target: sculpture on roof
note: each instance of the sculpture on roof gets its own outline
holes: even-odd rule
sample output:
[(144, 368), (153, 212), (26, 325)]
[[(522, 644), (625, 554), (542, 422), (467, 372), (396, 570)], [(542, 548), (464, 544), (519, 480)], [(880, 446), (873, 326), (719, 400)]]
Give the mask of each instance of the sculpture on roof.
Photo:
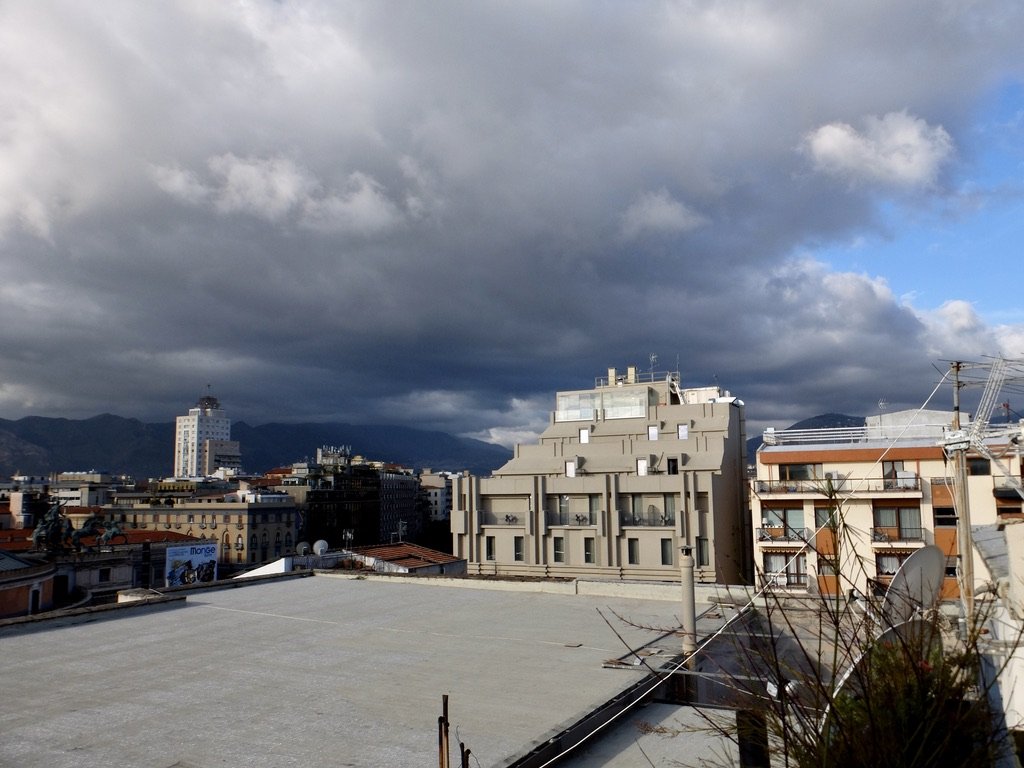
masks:
[(103, 546), (111, 543), (116, 538), (121, 536), (127, 544), (127, 537), (117, 522), (93, 515), (83, 522), (80, 528), (71, 532), (71, 542), (76, 551), (82, 551), (82, 538), (86, 536), (95, 536), (97, 545)]
[(35, 527), (32, 536), (32, 541), (34, 549), (43, 549), (49, 554), (60, 554), (67, 550), (74, 534), (77, 533), (71, 522), (62, 512), (59, 502), (55, 502)]

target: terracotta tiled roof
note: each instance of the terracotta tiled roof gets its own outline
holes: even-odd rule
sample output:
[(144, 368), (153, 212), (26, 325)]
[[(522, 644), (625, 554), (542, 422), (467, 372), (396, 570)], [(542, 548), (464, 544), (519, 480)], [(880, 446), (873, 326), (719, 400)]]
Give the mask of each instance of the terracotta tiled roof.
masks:
[[(151, 543), (196, 541), (200, 538), (172, 531), (129, 529), (124, 531), (126, 539), (119, 537), (112, 543), (117, 545)], [(32, 530), (26, 529), (0, 530), (0, 549), (10, 552), (26, 552), (32, 550)], [(83, 546), (96, 547), (96, 536), (84, 536), (81, 540)]]
[(354, 548), (357, 553), (373, 557), (412, 569), (432, 565), (439, 565), (460, 562), (460, 559), (452, 555), (408, 542), (400, 542), (396, 544)]

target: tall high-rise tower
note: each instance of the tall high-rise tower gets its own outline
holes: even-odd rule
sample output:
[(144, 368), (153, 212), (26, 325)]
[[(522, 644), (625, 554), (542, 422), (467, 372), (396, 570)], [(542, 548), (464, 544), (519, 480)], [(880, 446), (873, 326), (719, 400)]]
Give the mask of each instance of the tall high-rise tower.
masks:
[(215, 397), (208, 395), (201, 398), (188, 414), (176, 417), (174, 468), (174, 477), (198, 477), (208, 475), (221, 468), (240, 469), (240, 455), (238, 442), (230, 440), (231, 424)]

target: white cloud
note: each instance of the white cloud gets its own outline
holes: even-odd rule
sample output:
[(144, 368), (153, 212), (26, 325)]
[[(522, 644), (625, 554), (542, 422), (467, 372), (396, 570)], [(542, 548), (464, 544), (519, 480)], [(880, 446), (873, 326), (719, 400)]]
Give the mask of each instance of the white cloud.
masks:
[(979, 360), (985, 355), (999, 354), (1002, 350), (1000, 342), (993, 328), (988, 326), (970, 303), (962, 300), (949, 300), (933, 311), (921, 311), (920, 315), (927, 328), (927, 353), (934, 358), (971, 360)]
[(881, 118), (870, 116), (864, 119), (864, 130), (859, 132), (847, 123), (837, 122), (826, 124), (810, 132), (805, 138), (805, 143), (818, 171), (856, 183), (860, 182), (877, 183), (903, 188), (924, 187), (934, 185), (942, 168), (954, 154), (954, 142), (942, 126), (930, 126), (922, 119), (914, 117), (904, 111), (887, 113)]
[(684, 204), (675, 199), (663, 188), (656, 192), (646, 192), (639, 196), (627, 209), (622, 217), (621, 231), (624, 237), (631, 239), (647, 234), (678, 234), (698, 228), (706, 221), (704, 217), (690, 209)]
[(207, 200), (210, 195), (210, 191), (198, 178), (195, 173), (176, 166), (152, 166), (152, 173), (157, 186), (166, 193), (184, 202), (192, 204), (199, 204)]
[(216, 191), (214, 197), (216, 208), (227, 213), (249, 213), (275, 222), (302, 205), (308, 199), (311, 188), (315, 186), (314, 182), (290, 160), (282, 157), (262, 158), (239, 158), (229, 153), (209, 159), (208, 165), (215, 178)]
[(401, 223), (403, 216), (397, 206), (388, 198), (380, 184), (364, 173), (356, 172), (349, 176), (347, 188), (344, 193), (322, 198), (308, 198), (303, 205), (303, 223), (312, 228), (326, 232), (346, 232), (370, 235), (388, 230)]
[(198, 206), (210, 202), (223, 214), (249, 214), (273, 223), (294, 219), (303, 226), (325, 233), (344, 232), (367, 235), (382, 232), (401, 224), (403, 213), (387, 196), (381, 184), (365, 173), (353, 172), (348, 177), (344, 189), (325, 193), (321, 182), (290, 159), (282, 157), (260, 158), (250, 157), (242, 158), (229, 153), (208, 159), (211, 178), (205, 183), (194, 173), (175, 166), (156, 166), (152, 174), (159, 189), (184, 202)]

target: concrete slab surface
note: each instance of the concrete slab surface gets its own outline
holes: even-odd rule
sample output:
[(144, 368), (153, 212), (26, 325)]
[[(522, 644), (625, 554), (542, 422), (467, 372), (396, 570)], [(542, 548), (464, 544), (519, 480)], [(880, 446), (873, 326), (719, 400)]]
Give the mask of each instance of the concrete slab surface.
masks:
[[(598, 612), (615, 612), (641, 625), (676, 626), (677, 603), (664, 601), (480, 590), (319, 576), (188, 595), (186, 606), (59, 628), (14, 633), (0, 637), (0, 649), (5, 665), (0, 703), (0, 765), (24, 768), (98, 766), (142, 768), (211, 768), (223, 766), (437, 766), (437, 726), (442, 694), (448, 694), (454, 764), (459, 740), (466, 742), (481, 767), (500, 765), (635, 681), (641, 670), (602, 668), (602, 662), (623, 655), (626, 648)], [(651, 639), (650, 634), (618, 622), (614, 629), (638, 647)]]

